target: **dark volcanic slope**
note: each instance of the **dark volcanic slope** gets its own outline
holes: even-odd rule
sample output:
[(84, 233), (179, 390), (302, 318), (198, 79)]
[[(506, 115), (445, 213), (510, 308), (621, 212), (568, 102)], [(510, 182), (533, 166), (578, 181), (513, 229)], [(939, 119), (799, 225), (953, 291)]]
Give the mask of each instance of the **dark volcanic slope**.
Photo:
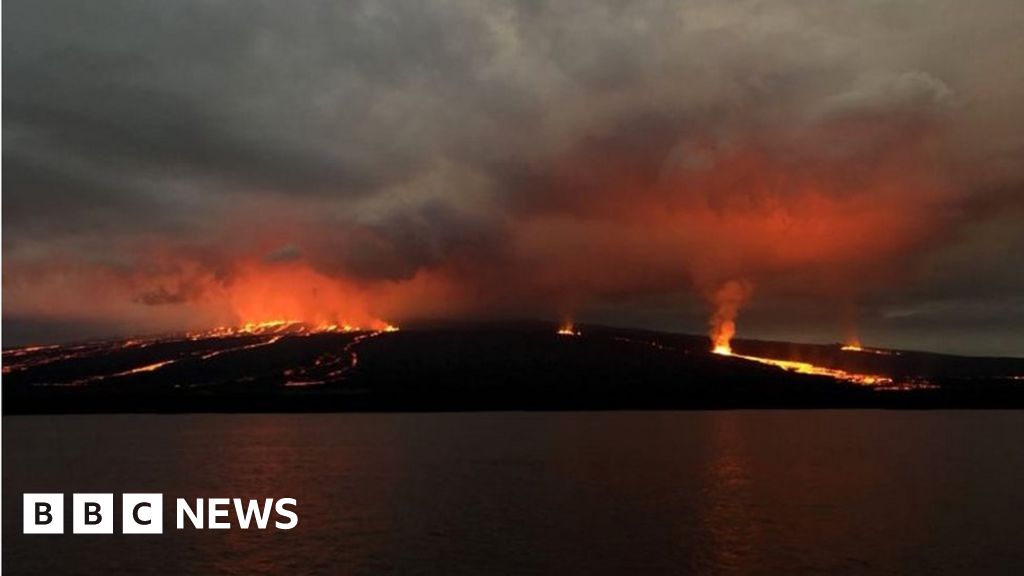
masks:
[(828, 367), (892, 377), (913, 389), (880, 390), (823, 377), (798, 374), (764, 364), (710, 354), (704, 337), (599, 328), (588, 329), (580, 336), (560, 336), (546, 323), (426, 328), (387, 333), (310, 332), (293, 328), (257, 333), (173, 337), (8, 350), (3, 353), (4, 413), (100, 412), (426, 410), (523, 409), (613, 409), (789, 407), (1024, 407), (1024, 360), (966, 358), (906, 352), (848, 352), (832, 346), (740, 341), (734, 346), (739, 354), (805, 361)]

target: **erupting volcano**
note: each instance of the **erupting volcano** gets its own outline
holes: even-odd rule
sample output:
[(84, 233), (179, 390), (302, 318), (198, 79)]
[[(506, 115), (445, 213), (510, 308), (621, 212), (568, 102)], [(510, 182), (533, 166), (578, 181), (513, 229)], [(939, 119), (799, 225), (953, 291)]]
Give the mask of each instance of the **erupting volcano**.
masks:
[(4, 351), (4, 408), (6, 412), (247, 411), (534, 409), (595, 409), (930, 405), (1024, 404), (1024, 362), (1007, 359), (971, 359), (905, 352), (891, 355), (851, 353), (832, 346), (742, 340), (729, 343), (737, 351), (709, 354), (705, 337), (591, 326), (586, 330), (546, 323), (457, 324), (431, 323), (399, 329), (389, 324), (375, 331), (335, 325), (311, 325), (281, 320), (184, 334), (9, 349)]
[(557, 335), (568, 336), (580, 336), (581, 332), (576, 328), (571, 320), (567, 319), (560, 325), (557, 331)]
[[(787, 359), (779, 359), (734, 353), (732, 345), (732, 340), (736, 333), (736, 318), (740, 308), (752, 295), (752, 287), (749, 282), (732, 280), (727, 282), (712, 293), (711, 300), (715, 310), (709, 320), (710, 328), (711, 350), (714, 354), (731, 357), (777, 367), (794, 373), (832, 377), (839, 380), (870, 386), (887, 386), (893, 384), (893, 378), (881, 374), (857, 373), (841, 369), (815, 365), (809, 362)], [(857, 343), (844, 345), (839, 350), (846, 351), (869, 352), (880, 354), (891, 354), (886, 351), (866, 350)]]
[(711, 302), (714, 307), (714, 311), (709, 321), (713, 353), (726, 355), (731, 354), (731, 341), (736, 331), (736, 318), (740, 308), (749, 298), (753, 289), (751, 283), (744, 281), (730, 280), (722, 285), (711, 294)]

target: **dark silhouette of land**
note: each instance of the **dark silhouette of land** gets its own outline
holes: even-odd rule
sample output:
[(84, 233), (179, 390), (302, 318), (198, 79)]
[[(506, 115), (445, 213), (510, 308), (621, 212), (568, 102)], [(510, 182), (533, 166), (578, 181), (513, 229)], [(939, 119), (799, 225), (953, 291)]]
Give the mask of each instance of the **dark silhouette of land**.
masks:
[(826, 376), (807, 375), (735, 357), (710, 354), (706, 337), (588, 326), (578, 336), (557, 335), (555, 326), (541, 322), (475, 325), (424, 325), (391, 333), (306, 333), (290, 330), (272, 333), (169, 337), (4, 350), (3, 411), (7, 414), (154, 412), (252, 412), (687, 409), (768, 408), (1024, 408), (1024, 359), (963, 357), (904, 351), (843, 351), (839, 346), (737, 340), (733, 347), (738, 354), (808, 362), (850, 372), (875, 374), (892, 380), (889, 386), (865, 386)]

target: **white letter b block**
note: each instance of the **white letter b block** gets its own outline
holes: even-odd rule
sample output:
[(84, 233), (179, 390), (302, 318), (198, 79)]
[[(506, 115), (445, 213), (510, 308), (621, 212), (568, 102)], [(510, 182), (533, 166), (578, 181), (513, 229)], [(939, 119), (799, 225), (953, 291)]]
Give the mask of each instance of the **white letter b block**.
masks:
[(75, 493), (73, 499), (72, 529), (74, 534), (112, 534), (114, 522), (113, 494)]
[(63, 493), (24, 493), (23, 498), (23, 534), (62, 534), (64, 521), (63, 500)]

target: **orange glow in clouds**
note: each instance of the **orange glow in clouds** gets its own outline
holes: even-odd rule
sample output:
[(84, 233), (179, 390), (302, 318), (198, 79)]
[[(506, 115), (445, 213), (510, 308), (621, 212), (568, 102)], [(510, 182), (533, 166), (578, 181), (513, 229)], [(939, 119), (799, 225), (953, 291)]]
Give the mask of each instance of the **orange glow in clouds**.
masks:
[(364, 289), (340, 280), (326, 277), (303, 265), (267, 265), (249, 264), (240, 266), (230, 283), (222, 288), (223, 294), (232, 312), (241, 324), (254, 324), (283, 321), (300, 322), (316, 326), (357, 327), (384, 331), (390, 324), (370, 313), (370, 298)]
[[(224, 236), (208, 238), (199, 250), (172, 244), (136, 249), (126, 266), (95, 266), (75, 258), (44, 264), (15, 266), (5, 259), (4, 305), (17, 314), (108, 322), (140, 331), (154, 327), (203, 328), (279, 322), (384, 330), (394, 319), (473, 317), (481, 312), (530, 317), (570, 299), (582, 306), (676, 292), (689, 286), (710, 305), (708, 332), (714, 352), (730, 353), (738, 315), (757, 286), (767, 304), (781, 285), (803, 297), (835, 301), (900, 280), (903, 260), (949, 232), (943, 217), (956, 199), (929, 159), (929, 131), (908, 129), (863, 148), (822, 147), (823, 152), (780, 153), (779, 146), (761, 146), (756, 143), (700, 147), (700, 162), (675, 162), (673, 153), (636, 147), (582, 147), (552, 166), (542, 194), (528, 191), (498, 219), (500, 232), (489, 242), (459, 242), (418, 264), (410, 277), (351, 277), (333, 252), (349, 246), (348, 236), (331, 227), (312, 225), (302, 213), (264, 228), (245, 226), (252, 215), (241, 214), (237, 225), (224, 224)], [(266, 260), (275, 246), (302, 246), (295, 260)], [(823, 142), (858, 143), (855, 131)], [(579, 334), (569, 321), (558, 333)]]

